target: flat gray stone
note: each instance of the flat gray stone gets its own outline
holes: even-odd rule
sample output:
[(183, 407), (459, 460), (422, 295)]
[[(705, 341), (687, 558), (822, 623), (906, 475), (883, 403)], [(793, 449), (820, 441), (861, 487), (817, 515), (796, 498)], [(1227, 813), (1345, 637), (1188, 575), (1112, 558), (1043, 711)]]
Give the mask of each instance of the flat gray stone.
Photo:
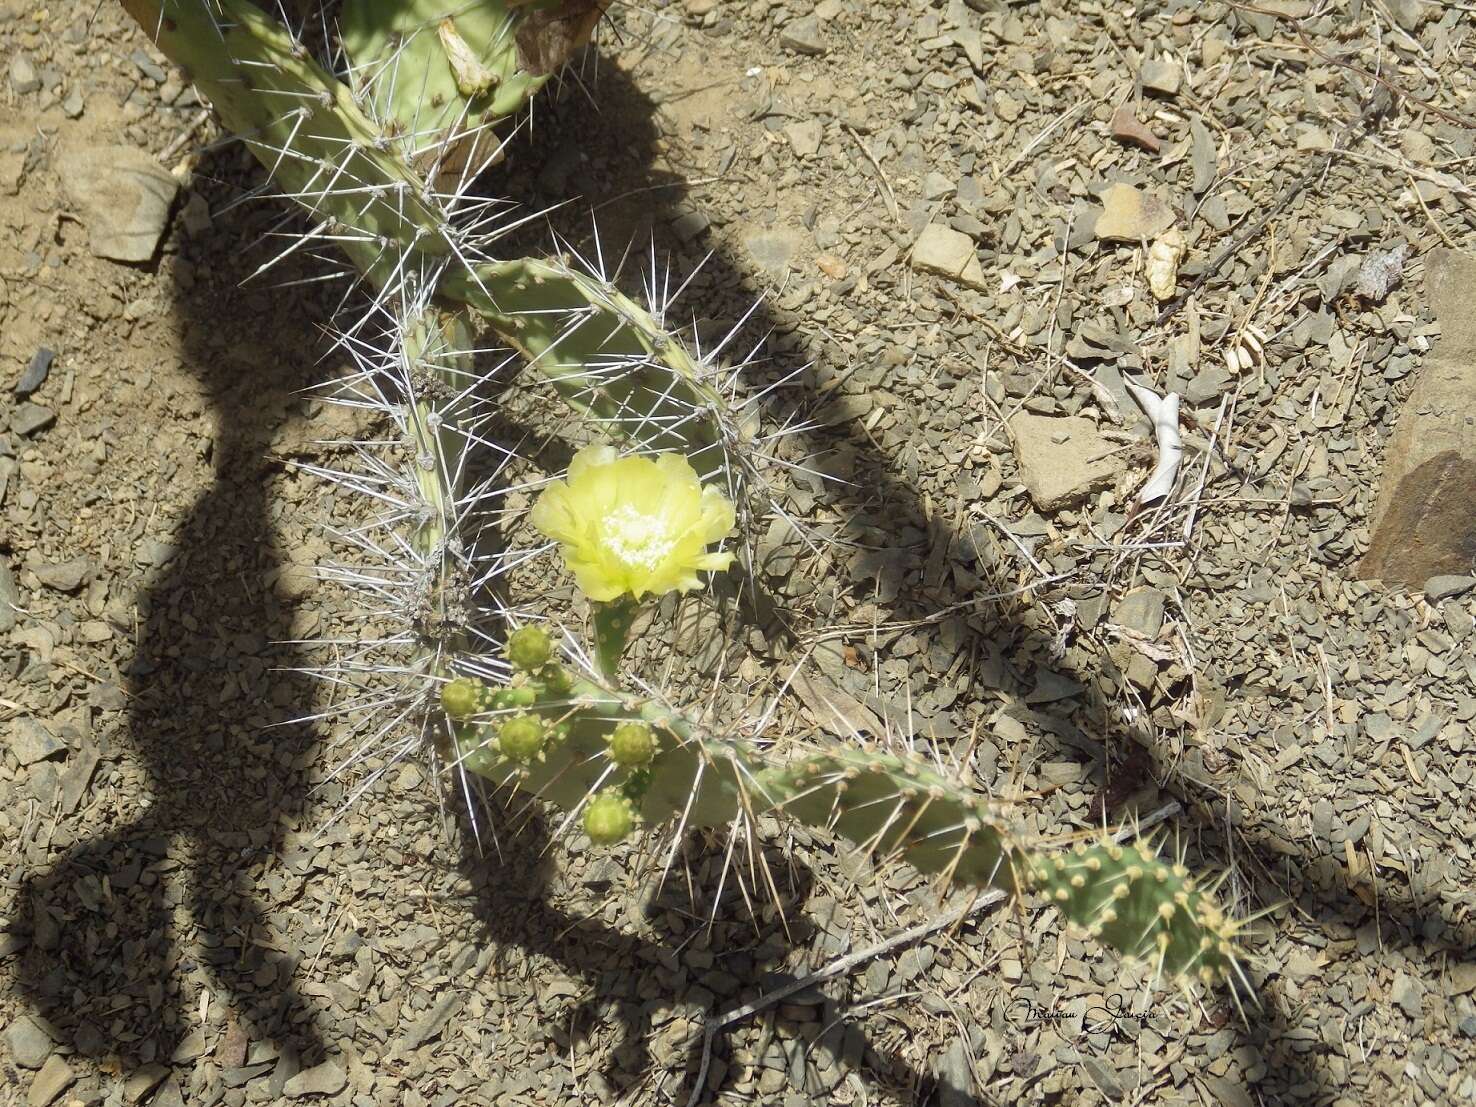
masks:
[(147, 262), (154, 256), (167, 226), (170, 210), (178, 189), (178, 181), (149, 155), (131, 146), (100, 145), (66, 149), (58, 160), (58, 171), (68, 196), (79, 210), (89, 233), (89, 247), (94, 255), (112, 260), (135, 263)]
[(23, 399), (38, 389), (46, 380), (55, 357), (54, 351), (42, 346), (34, 354), (14, 387), (14, 392), (18, 399)]
[(23, 436), (28, 436), (48, 428), (55, 423), (56, 416), (54, 411), (42, 405), (30, 402), (26, 402), (18, 405), (12, 414), (10, 420), (11, 429)]
[(1166, 596), (1163, 592), (1155, 588), (1145, 586), (1134, 589), (1125, 595), (1114, 608), (1112, 622), (1137, 632), (1150, 639), (1156, 638), (1164, 625)]
[(27, 1015), (20, 1015), (5, 1029), (4, 1040), (11, 1057), (17, 1065), (29, 1069), (39, 1069), (53, 1050), (54, 1043), (51, 1037), (40, 1025)]
[(1371, 519), (1369, 547), (1358, 568), (1359, 577), (1421, 589), (1431, 577), (1468, 575), (1476, 556), (1476, 420), (1471, 419), (1471, 398), (1476, 395), (1476, 314), (1470, 307), (1476, 300), (1476, 255), (1437, 247), (1425, 256), (1426, 291), (1434, 314), (1441, 325), (1441, 338), (1431, 353), (1426, 356), (1385, 449), (1377, 503)]
[(11, 751), (17, 758), (22, 766), (27, 766), (66, 752), (68, 747), (58, 739), (38, 720), (32, 717), (24, 717), (12, 721), (8, 745)]
[(813, 118), (789, 124), (785, 128), (785, 133), (796, 155), (801, 158), (811, 157), (818, 152), (823, 138), (823, 127), (819, 120)]
[(744, 246), (761, 267), (771, 272), (783, 272), (804, 244), (804, 236), (799, 232), (786, 227), (776, 227), (771, 229), (756, 230), (744, 236), (742, 240)]
[(943, 276), (970, 287), (982, 290), (985, 286), (984, 276), (977, 255), (974, 241), (967, 235), (941, 223), (929, 223), (922, 231), (912, 249), (911, 264), (914, 269)]
[(781, 45), (794, 52), (809, 55), (820, 55), (826, 53), (826, 45), (817, 20), (811, 16), (790, 21), (783, 30), (780, 37)]
[(1461, 575), (1446, 574), (1429, 577), (1425, 583), (1426, 598), (1431, 602), (1437, 602), (1463, 594), (1476, 586), (1476, 577)]
[(91, 574), (92, 564), (87, 558), (74, 558), (65, 562), (31, 565), (31, 570), (43, 585), (54, 590), (70, 593), (76, 591)]
[(1396, 976), (1391, 992), (1391, 999), (1411, 1018), (1419, 1018), (1423, 1012), (1424, 985), (1414, 977), (1401, 972)]
[(46, 1107), (56, 1099), (76, 1079), (76, 1075), (64, 1059), (54, 1053), (46, 1062), (31, 1084), (27, 1094), (27, 1104), (31, 1107)]
[(1094, 423), (1082, 417), (1051, 417), (1022, 412), (1008, 420), (1021, 477), (1035, 504), (1042, 512), (1058, 510), (1112, 485), (1118, 473), (1118, 464), (1112, 457), (1115, 447), (1099, 434)]
[(1169, 97), (1178, 93), (1182, 79), (1182, 68), (1177, 62), (1163, 59), (1145, 61), (1140, 72), (1143, 88)]
[(311, 1068), (301, 1071), (286, 1082), (283, 1090), (285, 1095), (294, 1098), (299, 1098), (311, 1095), (333, 1095), (343, 1090), (347, 1083), (347, 1075), (344, 1069), (335, 1062), (328, 1061)]
[(20, 593), (12, 570), (6, 561), (0, 560), (0, 633), (8, 632), (15, 626), (18, 620), (20, 601)]
[(12, 59), (9, 74), (10, 82), (15, 91), (19, 93), (27, 93), (39, 90), (41, 86), (41, 81), (33, 63), (24, 52), (17, 51)]
[(125, 1098), (128, 1103), (136, 1104), (140, 1102), (169, 1075), (169, 1069), (159, 1063), (150, 1063), (131, 1072), (125, 1080), (123, 1089)]

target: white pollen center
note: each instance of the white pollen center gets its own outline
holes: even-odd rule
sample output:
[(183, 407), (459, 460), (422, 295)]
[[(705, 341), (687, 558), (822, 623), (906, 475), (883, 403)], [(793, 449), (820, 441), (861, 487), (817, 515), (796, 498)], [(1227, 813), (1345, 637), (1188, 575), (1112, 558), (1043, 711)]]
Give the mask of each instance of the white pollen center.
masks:
[(629, 505), (623, 505), (605, 517), (604, 539), (619, 560), (629, 565), (653, 569), (670, 554), (675, 543), (667, 537), (661, 516), (640, 513)]

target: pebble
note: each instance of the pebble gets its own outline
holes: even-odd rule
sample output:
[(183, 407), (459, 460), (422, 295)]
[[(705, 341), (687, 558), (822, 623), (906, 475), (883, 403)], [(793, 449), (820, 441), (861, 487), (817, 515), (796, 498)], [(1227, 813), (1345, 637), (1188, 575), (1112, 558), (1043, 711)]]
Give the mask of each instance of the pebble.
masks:
[(930, 171), (923, 181), (923, 192), (924, 198), (931, 201), (945, 198), (954, 194), (956, 190), (955, 182), (944, 174), (936, 171)]
[(801, 158), (808, 158), (818, 152), (823, 138), (823, 126), (816, 118), (792, 123), (785, 127), (785, 133), (796, 155)]
[(785, 227), (752, 231), (743, 237), (742, 242), (757, 264), (771, 272), (783, 272), (802, 247), (804, 241), (802, 233)]
[(1050, 417), (1021, 412), (1009, 420), (1021, 477), (1035, 504), (1042, 511), (1053, 511), (1069, 505), (1096, 491), (1110, 487), (1116, 478), (1117, 466), (1112, 459), (1113, 445), (1100, 435), (1093, 421), (1079, 417)]
[(1132, 589), (1121, 599), (1113, 610), (1112, 622), (1135, 631), (1150, 639), (1156, 638), (1164, 625), (1166, 596), (1161, 590), (1147, 586)]
[(43, 585), (54, 590), (70, 593), (76, 591), (92, 573), (92, 564), (87, 558), (79, 557), (64, 562), (39, 564), (29, 567)]
[(177, 179), (143, 151), (130, 146), (100, 145), (65, 149), (58, 159), (58, 170), (65, 190), (79, 210), (89, 235), (89, 248), (95, 256), (122, 262), (141, 263), (152, 259), (163, 236), (178, 187)]
[(0, 634), (12, 630), (18, 621), (17, 613), (20, 605), (20, 593), (12, 570), (6, 561), (0, 560)]
[(55, 355), (49, 348), (41, 347), (36, 351), (13, 389), (17, 399), (24, 399), (41, 387), (47, 378)]
[(344, 1069), (335, 1062), (329, 1061), (297, 1073), (285, 1083), (283, 1090), (286, 1095), (293, 1098), (298, 1098), (310, 1095), (333, 1095), (343, 1090), (347, 1083), (347, 1075)]
[(1476, 577), (1463, 575), (1445, 574), (1430, 577), (1426, 580), (1424, 588), (1427, 599), (1433, 603), (1461, 595), (1476, 586)]
[(33, 64), (25, 53), (19, 51), (13, 56), (10, 68), (10, 82), (15, 91), (19, 93), (27, 93), (39, 90), (41, 86), (41, 80)]
[(1176, 61), (1158, 59), (1146, 62), (1142, 67), (1140, 73), (1142, 84), (1145, 89), (1168, 96), (1174, 96), (1179, 90), (1182, 78), (1182, 69)]
[(986, 284), (973, 240), (967, 235), (941, 223), (929, 223), (922, 231), (912, 248), (911, 263), (914, 269), (944, 276), (964, 285), (982, 290)]
[(66, 751), (68, 747), (53, 735), (45, 725), (33, 717), (24, 717), (14, 721), (11, 726), (9, 747), (22, 766), (27, 766), (53, 757)]
[(44, 406), (30, 402), (18, 404), (11, 416), (10, 425), (12, 430), (21, 435), (28, 437), (37, 432), (48, 428), (54, 424), (56, 417), (54, 411)]
[(49, 1034), (27, 1015), (20, 1015), (5, 1029), (4, 1040), (11, 1057), (17, 1065), (29, 1069), (39, 1069), (51, 1053), (54, 1044)]
[(161, 1064), (151, 1063), (134, 1070), (125, 1080), (123, 1089), (125, 1098), (129, 1103), (139, 1103), (169, 1074), (169, 1070)]
[(939, 1101), (942, 1107), (967, 1107), (978, 1102), (974, 1095), (974, 1084), (967, 1043), (962, 1037), (957, 1037), (936, 1064), (936, 1072), (939, 1088)]
[(781, 44), (788, 49), (797, 53), (815, 56), (824, 54), (827, 49), (816, 19), (806, 17), (790, 21), (784, 29), (780, 37)]
[(1104, 190), (1101, 197), (1103, 209), (1095, 224), (1095, 235), (1101, 241), (1121, 241), (1134, 243), (1155, 238), (1174, 223), (1174, 211), (1155, 194), (1145, 193), (1130, 185), (1117, 183)]
[(1419, 980), (1402, 972), (1397, 975), (1390, 993), (1393, 1001), (1411, 1018), (1419, 1018), (1423, 1011), (1424, 988)]
[(51, 1103), (76, 1079), (76, 1075), (62, 1057), (53, 1054), (46, 1062), (31, 1084), (27, 1094), (28, 1107), (46, 1107)]
[(130, 59), (143, 75), (154, 81), (161, 83), (166, 79), (166, 74), (163, 68), (153, 61), (142, 49), (137, 49), (130, 55)]

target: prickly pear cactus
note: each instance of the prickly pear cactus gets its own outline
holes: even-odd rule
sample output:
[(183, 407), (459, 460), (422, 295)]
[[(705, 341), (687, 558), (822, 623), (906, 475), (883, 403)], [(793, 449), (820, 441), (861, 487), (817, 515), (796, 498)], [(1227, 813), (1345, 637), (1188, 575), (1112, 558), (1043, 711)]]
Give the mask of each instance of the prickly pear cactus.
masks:
[[(404, 621), (400, 660), (348, 659), (337, 671), (394, 689), (378, 698), (388, 722), (365, 726), (371, 737), (412, 731), (455, 772), (556, 805), (600, 848), (642, 831), (751, 826), (764, 814), (796, 820), (955, 884), (1045, 897), (1069, 923), (1169, 980), (1217, 982), (1237, 974), (1236, 927), (1184, 867), (1140, 843), (1041, 841), (1019, 831), (1008, 810), (904, 751), (816, 745), (779, 761), (763, 740), (705, 727), (648, 694), (629, 691), (619, 665), (641, 605), (672, 591), (694, 591), (735, 559), (724, 544), (748, 537), (767, 465), (750, 409), (732, 392), (732, 370), (692, 354), (664, 324), (664, 303), (641, 304), (618, 291), (599, 268), (566, 258), (499, 258), (497, 235), (518, 218), (473, 190), (538, 89), (590, 36), (607, 0), (345, 0), (339, 21), (341, 53), (316, 55), (307, 29), (285, 26), (245, 0), (123, 0), (126, 8), (181, 67), (309, 221), (302, 241), (333, 242), (351, 262), (366, 304), (344, 330), (341, 344), (360, 362), (350, 401), (389, 413), (401, 433), (399, 458), (371, 457), (367, 472), (318, 472), (389, 505), (377, 523), (350, 536), (366, 562), (343, 576)], [(508, 633), (510, 604), (490, 588), (524, 552), (476, 547), (473, 522), (507, 494), (472, 353), (489, 330), (582, 417), (591, 430), (623, 446), (590, 447), (539, 498), (529, 518), (556, 546), (593, 608), (591, 649), (528, 624)], [(477, 463), (494, 475), (470, 483)]]

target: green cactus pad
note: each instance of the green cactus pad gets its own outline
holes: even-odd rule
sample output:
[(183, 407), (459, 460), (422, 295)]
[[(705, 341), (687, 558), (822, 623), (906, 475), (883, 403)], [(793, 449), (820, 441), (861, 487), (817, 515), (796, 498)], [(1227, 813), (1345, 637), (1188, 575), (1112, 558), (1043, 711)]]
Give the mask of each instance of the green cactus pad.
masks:
[[(318, 232), (328, 234), (374, 284), (383, 284), (402, 268), (407, 250), (423, 258), (453, 254), (440, 214), (423, 200), (421, 179), (402, 161), (382, 148), (382, 132), (362, 115), (347, 88), (314, 62), (283, 26), (244, 0), (124, 0), (124, 7), (206, 95), (222, 120), (271, 171), (274, 182), (320, 220)], [(398, 249), (386, 250), (386, 242), (398, 243)]]
[(441, 295), (473, 309), (557, 388), (567, 402), (644, 450), (682, 452), (705, 481), (729, 470), (724, 438), (741, 433), (737, 427), (723, 428), (717, 416), (732, 406), (708, 384), (691, 356), (646, 310), (605, 283), (558, 260), (521, 259), (448, 272), (441, 285)]
[(1235, 965), (1234, 927), (1208, 893), (1200, 890), (1182, 865), (1164, 861), (1142, 843), (1120, 845), (1109, 839), (1091, 844), (1079, 843), (1072, 851), (1051, 855), (1042, 853), (1032, 858), (1027, 872), (1032, 885), (1047, 896), (1067, 919), (1129, 958), (1146, 961), (1169, 979), (1197, 978), (1212, 983), (1229, 977)]
[(550, 74), (530, 72), (521, 62), (518, 46), (518, 28), (530, 15), (501, 0), (484, 0), (472, 4), (433, 0), (345, 0), (339, 20), (341, 40), (351, 62), (355, 95), (367, 114), (376, 121), (401, 158), (421, 174), (445, 179), (479, 167), (495, 155), (501, 140), (491, 130), (498, 121), (521, 110)]

